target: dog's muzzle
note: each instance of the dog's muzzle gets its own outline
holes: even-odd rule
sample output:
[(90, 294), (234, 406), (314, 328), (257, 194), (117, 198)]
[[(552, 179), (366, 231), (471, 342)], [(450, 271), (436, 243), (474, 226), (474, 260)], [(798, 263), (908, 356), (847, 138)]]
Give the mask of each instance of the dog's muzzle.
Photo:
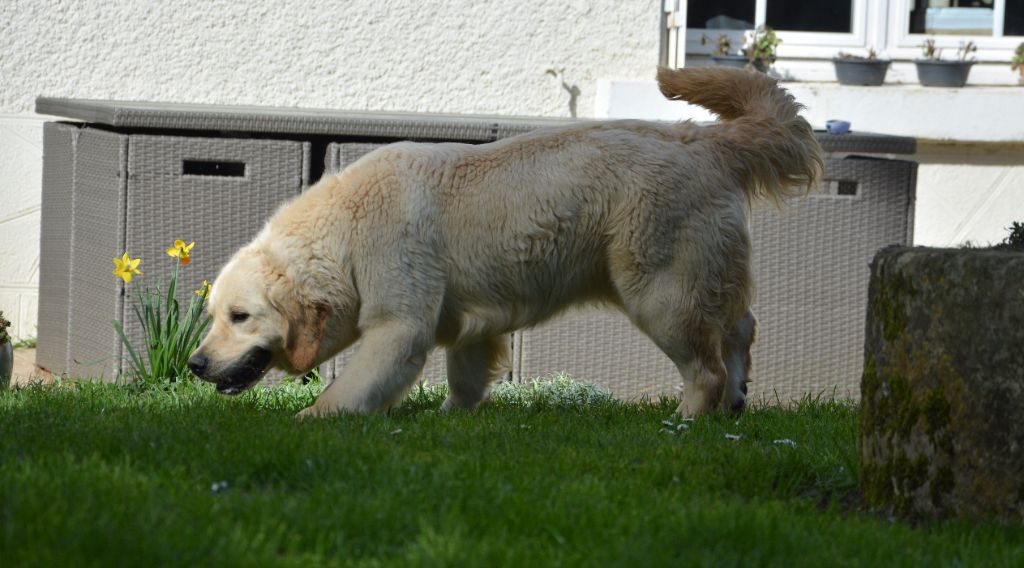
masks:
[(208, 357), (197, 352), (190, 357), (188, 364), (191, 371), (198, 377), (203, 380), (214, 383), (218, 392), (222, 394), (233, 395), (240, 394), (259, 381), (268, 370), (272, 357), (272, 351), (261, 347), (254, 347), (232, 365), (222, 370), (214, 371)]

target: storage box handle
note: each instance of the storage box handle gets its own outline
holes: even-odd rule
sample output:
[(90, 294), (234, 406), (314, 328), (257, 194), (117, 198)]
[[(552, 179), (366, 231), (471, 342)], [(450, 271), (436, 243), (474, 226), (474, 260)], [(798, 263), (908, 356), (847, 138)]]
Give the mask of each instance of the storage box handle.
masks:
[(196, 160), (186, 159), (182, 161), (182, 174), (189, 176), (239, 177), (245, 177), (246, 173), (246, 164), (242, 162), (211, 160)]

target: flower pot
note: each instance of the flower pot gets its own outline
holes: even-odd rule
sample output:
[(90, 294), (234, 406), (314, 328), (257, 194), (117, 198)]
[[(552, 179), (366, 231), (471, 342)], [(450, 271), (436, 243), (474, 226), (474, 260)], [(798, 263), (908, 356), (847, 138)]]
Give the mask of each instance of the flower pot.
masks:
[(877, 86), (882, 85), (891, 62), (887, 60), (843, 58), (834, 58), (833, 61), (838, 82), (843, 85)]
[[(745, 55), (712, 55), (711, 57), (717, 66), (721, 66), (743, 68), (747, 68), (750, 61)], [(753, 63), (753, 68), (761, 72), (766, 72), (767, 69), (762, 60), (755, 60)]]
[(13, 368), (14, 359), (13, 356), (13, 347), (10, 342), (6, 342), (0, 345), (0, 389), (7, 388), (10, 384)]
[(975, 61), (915, 60), (919, 82), (924, 86), (947, 87), (963, 87), (967, 82), (970, 71)]

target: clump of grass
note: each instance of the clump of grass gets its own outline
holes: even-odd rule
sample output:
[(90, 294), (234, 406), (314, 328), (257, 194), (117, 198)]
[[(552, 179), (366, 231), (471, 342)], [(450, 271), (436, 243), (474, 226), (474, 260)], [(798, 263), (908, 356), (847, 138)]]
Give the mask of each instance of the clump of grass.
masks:
[(37, 338), (23, 338), (13, 343), (13, 349), (33, 349), (37, 348)]
[(1015, 222), (1011, 222), (1011, 226), (1007, 228), (1008, 234), (999, 246), (999, 248), (1006, 248), (1016, 250), (1024, 250), (1024, 222)]
[(616, 404), (609, 392), (593, 384), (577, 382), (564, 373), (545, 378), (537, 378), (524, 385), (510, 382), (499, 383), (491, 392), (491, 399), (496, 402), (528, 408), (570, 408), (583, 407), (599, 404)]

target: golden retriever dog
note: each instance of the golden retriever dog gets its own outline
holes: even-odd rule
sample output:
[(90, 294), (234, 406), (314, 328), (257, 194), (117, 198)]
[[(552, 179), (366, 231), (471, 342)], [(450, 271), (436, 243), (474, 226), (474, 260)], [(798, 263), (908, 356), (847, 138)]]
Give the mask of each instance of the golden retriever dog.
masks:
[(664, 96), (704, 106), (723, 120), (712, 125), (656, 123), (632, 120), (594, 121), (544, 129), (483, 145), (398, 143), (373, 151), (337, 175), (328, 175), (279, 210), (251, 243), (239, 250), (215, 279), (208, 305), (214, 324), (188, 363), (194, 373), (228, 394), (243, 392), (274, 366), (300, 375), (362, 339), (346, 367), (300, 417), (349, 411), (372, 412), (395, 406), (417, 380), (429, 352), (437, 345), (447, 349), (448, 409), (474, 409), (485, 397), (490, 383), (507, 371), (509, 332), (541, 323), (572, 306), (596, 302), (621, 310), (675, 363), (682, 377), (683, 395), (677, 412), (687, 416), (743, 408), (756, 323), (750, 309), (753, 292), (748, 211), (753, 199), (778, 200), (811, 187), (821, 174), (821, 150), (793, 97), (762, 73), (726, 68), (659, 69), (657, 80)]

